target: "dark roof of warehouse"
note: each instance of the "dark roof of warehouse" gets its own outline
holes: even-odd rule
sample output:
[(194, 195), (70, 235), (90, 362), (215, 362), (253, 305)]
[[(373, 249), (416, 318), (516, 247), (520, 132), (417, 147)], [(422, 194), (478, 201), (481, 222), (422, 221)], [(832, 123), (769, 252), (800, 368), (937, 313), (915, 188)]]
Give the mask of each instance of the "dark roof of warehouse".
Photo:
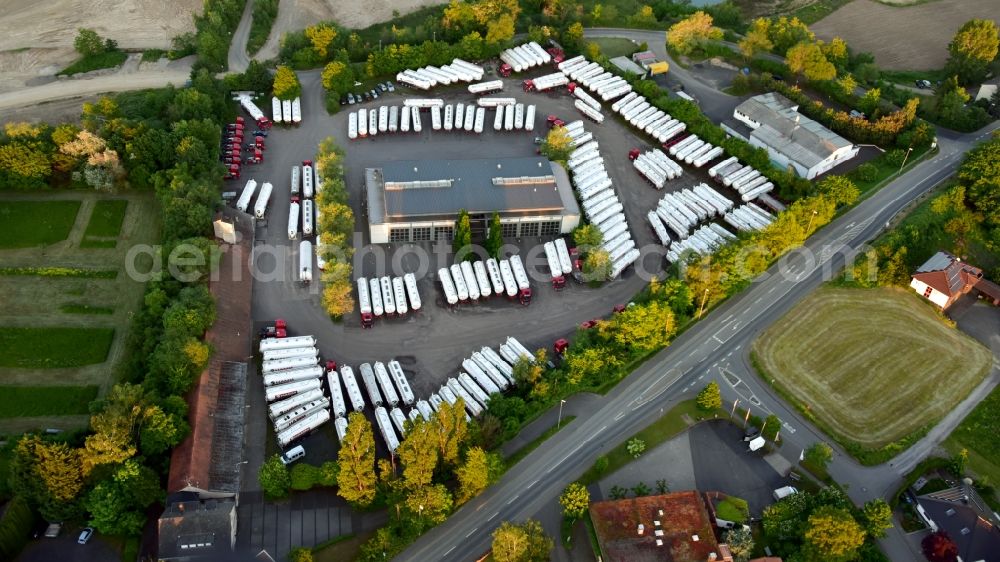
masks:
[[(382, 204), (383, 217), (389, 218), (453, 215), (463, 208), (472, 213), (499, 211), (560, 211), (567, 207), (562, 191), (569, 192), (568, 178), (563, 170), (542, 157), (521, 157), (465, 160), (431, 160), (386, 162), (382, 167), (367, 170), (366, 177), (369, 184), (369, 197)], [(496, 178), (519, 179), (519, 183), (500, 185), (496, 184)], [(414, 186), (412, 182), (429, 182), (424, 185)], [(378, 193), (370, 192), (373, 186)]]

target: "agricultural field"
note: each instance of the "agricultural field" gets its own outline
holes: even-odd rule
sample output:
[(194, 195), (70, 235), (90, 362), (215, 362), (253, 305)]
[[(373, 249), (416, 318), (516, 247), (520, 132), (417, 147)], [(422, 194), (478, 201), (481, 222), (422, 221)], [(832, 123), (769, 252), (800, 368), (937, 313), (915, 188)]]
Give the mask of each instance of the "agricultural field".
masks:
[(961, 25), (972, 18), (996, 18), (997, 0), (941, 0), (905, 6), (893, 6), (871, 0), (854, 0), (811, 26), (817, 37), (828, 40), (835, 36), (842, 37), (855, 52), (865, 51), (873, 53), (878, 67), (890, 70), (931, 70), (943, 67), (947, 58), (947, 45)]
[(933, 308), (916, 295), (900, 289), (858, 289), (822, 288), (805, 299), (755, 341), (753, 348), (755, 362), (762, 372), (791, 402), (839, 440), (866, 450), (879, 449), (920, 432), (952, 409), (985, 377), (993, 359), (988, 349), (958, 330), (947, 325)]
[(144, 283), (130, 278), (124, 261), (129, 248), (137, 244), (154, 244), (158, 239), (158, 222), (155, 201), (150, 194), (117, 195), (113, 197), (84, 192), (61, 192), (29, 199), (26, 194), (0, 194), (0, 210), (7, 219), (0, 222), (0, 238), (9, 244), (0, 248), (0, 294), (5, 295), (0, 320), (6, 327), (0, 337), (0, 434), (41, 427), (70, 429), (87, 424), (87, 404), (114, 383), (115, 365), (123, 350), (131, 317), (141, 304)]

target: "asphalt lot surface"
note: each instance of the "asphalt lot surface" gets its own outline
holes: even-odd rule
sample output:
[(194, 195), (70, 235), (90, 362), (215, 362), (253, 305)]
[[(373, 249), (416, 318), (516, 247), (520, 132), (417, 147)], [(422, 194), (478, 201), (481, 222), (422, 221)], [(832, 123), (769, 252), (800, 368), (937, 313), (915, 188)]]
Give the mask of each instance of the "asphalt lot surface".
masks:
[[(529, 348), (548, 347), (558, 338), (569, 336), (582, 321), (609, 315), (614, 306), (628, 301), (663, 265), (661, 249), (644, 218), (662, 196), (635, 171), (627, 157), (630, 147), (650, 148), (646, 136), (641, 137), (610, 116), (600, 125), (585, 121), (585, 129), (594, 133), (624, 207), (636, 245), (649, 251), (642, 262), (644, 274), (630, 268), (618, 279), (596, 289), (572, 283), (559, 293), (548, 286), (542, 238), (507, 239), (513, 253), (524, 255), (534, 289), (533, 301), (527, 308), (499, 297), (448, 308), (433, 275), (439, 267), (453, 263), (449, 244), (434, 243), (370, 245), (362, 202), (364, 169), (386, 161), (444, 157), (535, 156), (534, 136), (545, 134), (544, 116), (555, 113), (568, 121), (581, 118), (567, 93), (523, 94), (519, 82), (529, 74), (506, 80), (506, 95), (538, 106), (535, 132), (494, 132), (490, 126), (482, 135), (425, 129), (419, 134), (387, 134), (351, 141), (346, 138), (347, 122), (350, 107), (331, 117), (324, 112), (318, 72), (302, 72), (304, 122), (296, 128), (274, 127), (266, 141), (265, 163), (247, 167), (241, 180), (230, 182), (225, 189), (238, 192), (247, 178), (273, 182), (274, 188), (265, 221), (258, 222), (255, 257), (257, 280), (254, 291), (253, 316), (259, 326), (278, 317), (287, 320), (292, 335), (316, 335), (322, 356), (356, 368), (361, 362), (400, 360), (417, 397), (426, 397), (460, 369), (462, 360), (484, 345), (495, 348), (512, 334)], [(402, 318), (379, 319), (372, 330), (362, 330), (356, 313), (334, 324), (321, 309), (321, 282), (305, 286), (295, 280), (298, 242), (287, 239), (290, 167), (313, 158), (318, 142), (331, 135), (346, 152), (344, 163), (350, 203), (356, 214), (354, 277), (415, 272), (424, 305), (419, 313)], [(673, 181), (665, 191), (678, 190), (708, 180), (706, 168), (686, 172), (685, 177)], [(432, 95), (450, 102), (474, 100), (462, 86), (434, 91)], [(405, 95), (418, 95), (403, 89), (363, 106), (401, 104)], [(250, 390), (251, 402), (261, 393)], [(248, 470), (256, 470), (253, 455)], [(336, 449), (317, 443), (323, 451)], [(552, 71), (544, 68), (537, 75)]]
[[(803, 248), (785, 257), (761, 276), (745, 291), (724, 303), (619, 384), (590, 416), (576, 421), (505, 474), (501, 481), (461, 508), (450, 520), (424, 535), (398, 558), (402, 560), (468, 560), (488, 550), (490, 532), (502, 521), (527, 519), (558, 497), (559, 493), (599, 456), (658, 417), (661, 410), (695, 394), (707, 382), (720, 376), (721, 367), (732, 362), (745, 362), (744, 352), (755, 336), (842, 267), (846, 257), (877, 235), (907, 203), (937, 185), (954, 171), (971, 144), (983, 138), (996, 125), (972, 135), (941, 137), (941, 153), (921, 163), (832, 222), (811, 238)], [(903, 462), (895, 467), (861, 467), (837, 449), (829, 470), (836, 480), (844, 484), (854, 502), (890, 495), (900, 476), (926, 454), (925, 443), (945, 438), (936, 431), (895, 460)], [(764, 403), (784, 421), (782, 454), (797, 459), (800, 449), (825, 437), (790, 410), (753, 376), (745, 373), (745, 382), (758, 405)], [(915, 559), (900, 532), (894, 529), (882, 544), (890, 558), (901, 562)], [(736, 395), (728, 383), (723, 386), (727, 400)]]

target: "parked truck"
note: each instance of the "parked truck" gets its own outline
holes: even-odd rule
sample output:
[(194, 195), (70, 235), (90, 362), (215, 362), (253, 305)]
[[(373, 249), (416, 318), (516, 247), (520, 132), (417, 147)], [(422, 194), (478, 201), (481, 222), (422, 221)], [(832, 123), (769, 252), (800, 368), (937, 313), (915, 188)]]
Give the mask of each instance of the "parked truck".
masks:
[(278, 359), (262, 362), (262, 371), (265, 375), (281, 371), (295, 369), (300, 369), (316, 365), (317, 361), (316, 357), (304, 356), (297, 357)]
[(515, 254), (509, 258), (510, 266), (519, 289), (518, 296), (522, 305), (526, 305), (530, 303), (532, 295), (530, 287), (529, 280), (519, 255)]
[(314, 172), (311, 160), (306, 160), (302, 162), (302, 195), (306, 198), (312, 198), (314, 195)]
[(297, 422), (280, 433), (277, 434), (277, 441), (283, 449), (293, 442), (313, 432), (324, 423), (328, 422), (331, 418), (329, 411), (325, 409), (321, 409)]
[(378, 278), (371, 278), (369, 281), (369, 292), (371, 300), (372, 310), (373, 313), (376, 318), (382, 316), (385, 312), (382, 299), (381, 286), (380, 282)]
[(406, 273), (403, 277), (403, 281), (408, 299), (409, 299), (410, 307), (414, 312), (419, 311), (422, 305), (415, 276), (413, 273)]
[(362, 363), (359, 368), (363, 382), (368, 393), (369, 398), (373, 406), (381, 406), (384, 404), (382, 396), (379, 390), (376, 375), (370, 363)]
[(316, 339), (312, 336), (298, 336), (296, 337), (272, 338), (261, 339), (259, 346), (259, 351), (263, 353), (264, 351), (297, 348), (316, 345)]
[(375, 376), (381, 390), (385, 403), (389, 406), (395, 407), (399, 402), (399, 397), (393, 385), (392, 380), (383, 362), (374, 362), (374, 370)]
[(354, 374), (353, 369), (349, 366), (343, 365), (340, 369), (340, 377), (348, 393), (348, 397), (351, 403), (352, 409), (357, 412), (361, 412), (364, 408), (365, 404), (364, 397)]
[(235, 207), (242, 212), (246, 212), (247, 209), (257, 187), (257, 183), (253, 178), (247, 181)]
[(313, 277), (313, 247), (311, 242), (307, 240), (302, 240), (299, 245), (299, 276), (298, 280), (302, 283), (307, 284), (311, 282)]
[(443, 291), (445, 295), (446, 301), (449, 305), (454, 305), (458, 303), (459, 299), (449, 268), (442, 267), (438, 271), (438, 277)]
[(302, 119), (301, 108), (301, 101), (299, 97), (295, 97), (291, 102), (291, 122), (296, 125), (300, 124)]
[(273, 122), (278, 123), (283, 123), (282, 108), (282, 104), (280, 99), (276, 97), (272, 97), (272, 116)]
[(387, 315), (394, 315), (397, 311), (395, 303), (394, 292), (392, 287), (391, 278), (388, 276), (379, 277), (379, 286), (384, 310)]
[(342, 417), (347, 415), (347, 409), (342, 388), (340, 383), (338, 370), (332, 369), (327, 372), (327, 381), (331, 396), (331, 407), (335, 417)]
[(298, 228), (300, 207), (299, 204), (294, 201), (290, 203), (287, 230), (289, 240), (293, 240), (297, 238), (298, 234)]
[(305, 403), (277, 418), (273, 422), (275, 432), (279, 434), (292, 426), (298, 422), (316, 413), (321, 410), (327, 410), (330, 405), (330, 399), (324, 396), (309, 402)]
[(271, 122), (255, 104), (249, 95), (244, 94), (239, 96), (239, 101), (244, 110), (253, 118), (257, 126), (261, 129), (267, 129), (271, 127)]
[(320, 399), (324, 396), (320, 387), (306, 392), (295, 394), (285, 399), (271, 403), (268, 407), (268, 414), (272, 422), (283, 415), (299, 407), (304, 404)]
[(348, 426), (348, 421), (343, 417), (336, 417), (334, 420), (335, 428), (340, 442), (342, 445), (346, 437)]
[(290, 397), (297, 394), (319, 389), (322, 386), (318, 378), (306, 380), (275, 386), (265, 388), (265, 397), (267, 402), (272, 402)]

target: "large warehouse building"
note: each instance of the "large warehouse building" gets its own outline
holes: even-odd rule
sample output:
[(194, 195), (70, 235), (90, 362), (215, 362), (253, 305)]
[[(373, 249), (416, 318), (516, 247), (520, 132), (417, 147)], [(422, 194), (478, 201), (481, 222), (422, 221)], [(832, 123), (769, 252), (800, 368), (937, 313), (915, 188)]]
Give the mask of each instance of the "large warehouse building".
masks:
[(859, 147), (811, 119), (798, 112), (798, 105), (782, 95), (773, 92), (752, 97), (740, 104), (734, 111), (734, 119), (722, 123), (723, 129), (755, 146), (766, 149), (772, 161), (781, 168), (792, 167), (800, 177), (812, 179), (830, 170), (839, 164), (855, 157), (859, 151)]
[(484, 235), (494, 210), (500, 213), (504, 238), (551, 236), (569, 233), (580, 223), (580, 211), (573, 194), (569, 179), (562, 167), (541, 157), (464, 160), (430, 160), (389, 162), (378, 168), (365, 168), (365, 196), (371, 244), (450, 240), (459, 211), (464, 209), (469, 212), (474, 238)]

